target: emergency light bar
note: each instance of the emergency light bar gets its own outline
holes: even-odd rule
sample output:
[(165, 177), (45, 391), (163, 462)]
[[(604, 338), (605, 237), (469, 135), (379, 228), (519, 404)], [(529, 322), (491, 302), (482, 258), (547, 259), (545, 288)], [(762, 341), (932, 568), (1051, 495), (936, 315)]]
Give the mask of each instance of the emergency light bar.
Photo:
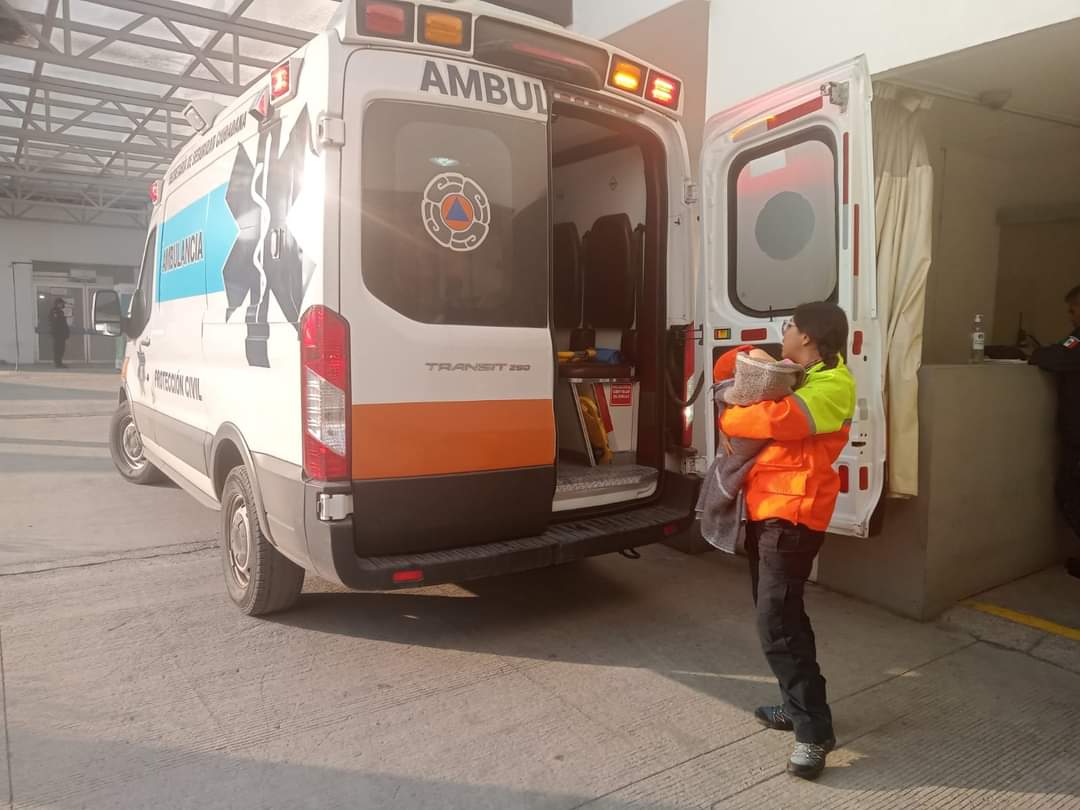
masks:
[(611, 54), (605, 49), (570, 37), (488, 16), (474, 17), (469, 13), (432, 5), (416, 4), (407, 0), (352, 0), (355, 4), (355, 32), (357, 36), (408, 42), (474, 53), (476, 60), (541, 78), (597, 90), (609, 90), (634, 96), (656, 106), (677, 112), (681, 103), (682, 81), (627, 57)]

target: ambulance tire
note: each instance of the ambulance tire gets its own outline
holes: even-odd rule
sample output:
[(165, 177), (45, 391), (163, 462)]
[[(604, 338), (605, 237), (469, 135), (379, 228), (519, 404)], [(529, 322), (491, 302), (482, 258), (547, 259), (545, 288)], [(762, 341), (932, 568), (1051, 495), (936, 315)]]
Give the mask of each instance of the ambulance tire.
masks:
[(164, 480), (164, 475), (143, 456), (141, 438), (132, 416), (129, 404), (125, 400), (117, 409), (112, 416), (109, 429), (109, 449), (114, 465), (124, 479), (138, 485), (148, 485), (158, 483)]
[(226, 479), (222, 496), (222, 538), (224, 574), (230, 599), (247, 615), (260, 616), (288, 609), (298, 600), (303, 584), (305, 571), (281, 554), (263, 533), (257, 515), (250, 476), (245, 466), (241, 465), (231, 469)]

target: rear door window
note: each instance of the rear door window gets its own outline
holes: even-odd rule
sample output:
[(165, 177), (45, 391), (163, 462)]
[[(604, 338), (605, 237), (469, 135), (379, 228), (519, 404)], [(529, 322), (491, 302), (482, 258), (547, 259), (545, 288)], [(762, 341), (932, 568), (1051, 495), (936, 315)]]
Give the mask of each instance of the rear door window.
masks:
[(740, 154), (734, 160), (728, 176), (728, 212), (730, 233), (736, 237), (729, 243), (729, 293), (731, 301), (744, 314), (762, 317), (790, 312), (802, 302), (836, 300), (838, 272), (838, 203), (836, 147), (832, 133), (826, 127), (813, 127)]
[(381, 301), (408, 318), (422, 323), (485, 326), (547, 327), (548, 320), (548, 286), (549, 244), (547, 127), (544, 123), (493, 113), (404, 102), (376, 102), (365, 111), (362, 167), (361, 262), (364, 285)]

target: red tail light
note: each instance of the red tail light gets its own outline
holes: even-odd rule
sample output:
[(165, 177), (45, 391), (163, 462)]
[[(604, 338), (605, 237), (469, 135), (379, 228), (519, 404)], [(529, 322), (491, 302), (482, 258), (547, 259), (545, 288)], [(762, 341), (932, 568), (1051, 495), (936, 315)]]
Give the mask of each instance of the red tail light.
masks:
[(415, 7), (412, 3), (396, 2), (392, 0), (358, 0), (359, 34), (406, 41), (413, 41)]
[(303, 316), (300, 327), (303, 464), (306, 476), (323, 481), (351, 480), (351, 397), (348, 323), (336, 313), (322, 306), (312, 306)]
[(647, 88), (647, 97), (653, 102), (672, 109), (678, 109), (681, 91), (681, 81), (655, 71), (650, 70), (648, 75)]
[(768, 330), (764, 328), (755, 328), (753, 329), (743, 329), (741, 332), (741, 340), (744, 342), (765, 341), (768, 337)]
[(850, 489), (850, 475), (848, 466), (842, 464), (839, 468), (840, 488), (840, 492), (844, 494), (848, 493)]

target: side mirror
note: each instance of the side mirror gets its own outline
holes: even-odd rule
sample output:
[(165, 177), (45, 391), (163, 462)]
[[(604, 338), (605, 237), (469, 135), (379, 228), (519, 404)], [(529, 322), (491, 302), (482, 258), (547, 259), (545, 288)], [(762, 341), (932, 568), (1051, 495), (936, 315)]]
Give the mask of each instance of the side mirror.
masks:
[(111, 337), (118, 337), (126, 331), (126, 323), (122, 313), (120, 295), (114, 290), (102, 289), (94, 291), (92, 299), (92, 321), (94, 325), (94, 331), (99, 334)]

